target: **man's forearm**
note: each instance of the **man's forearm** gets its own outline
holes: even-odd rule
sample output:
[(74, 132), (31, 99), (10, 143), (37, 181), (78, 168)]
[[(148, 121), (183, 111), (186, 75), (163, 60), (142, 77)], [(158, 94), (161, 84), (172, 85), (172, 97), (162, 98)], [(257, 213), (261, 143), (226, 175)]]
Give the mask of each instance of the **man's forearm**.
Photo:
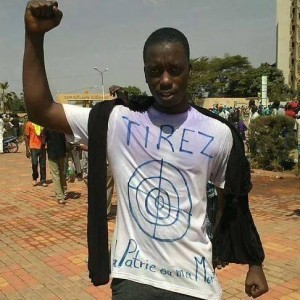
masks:
[(53, 102), (52, 96), (49, 87), (45, 69), (43, 44), (44, 42), (44, 34), (29, 34), (25, 33), (25, 47), (23, 65), (23, 79), (24, 97), (29, 119), (36, 123), (41, 124), (43, 123), (43, 110), (47, 111), (47, 109)]
[(30, 150), (29, 145), (29, 138), (26, 136), (24, 136), (25, 143), (26, 149), (26, 151), (29, 151)]

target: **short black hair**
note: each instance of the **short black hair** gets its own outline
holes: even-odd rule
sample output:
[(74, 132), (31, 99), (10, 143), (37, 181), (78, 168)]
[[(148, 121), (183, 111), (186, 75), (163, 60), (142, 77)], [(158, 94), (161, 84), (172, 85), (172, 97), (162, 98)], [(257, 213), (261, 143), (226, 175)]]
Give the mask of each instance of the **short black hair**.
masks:
[(180, 31), (174, 28), (166, 27), (159, 29), (155, 31), (149, 36), (144, 45), (143, 52), (143, 59), (145, 63), (145, 57), (147, 48), (151, 47), (150, 46), (162, 43), (180, 43), (183, 47), (188, 60), (189, 62), (190, 56), (190, 50), (188, 41), (185, 35)]

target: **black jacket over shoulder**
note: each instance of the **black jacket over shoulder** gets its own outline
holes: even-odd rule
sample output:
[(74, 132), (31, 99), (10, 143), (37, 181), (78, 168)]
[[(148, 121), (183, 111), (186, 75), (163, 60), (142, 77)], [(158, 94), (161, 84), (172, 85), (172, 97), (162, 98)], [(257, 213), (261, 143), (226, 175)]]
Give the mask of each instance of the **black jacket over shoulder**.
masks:
[[(218, 226), (214, 234), (213, 245), (213, 257), (218, 257), (221, 261), (225, 261), (230, 263), (249, 264), (261, 264), (264, 259), (264, 253), (260, 239), (255, 226), (249, 209), (248, 194), (252, 187), (250, 179), (250, 167), (244, 152), (243, 142), (235, 127), (222, 118), (201, 107), (194, 106), (199, 112), (208, 116), (219, 120), (227, 125), (231, 130), (233, 138), (233, 144), (228, 163), (226, 173), (225, 194), (226, 206)], [(89, 160), (88, 165), (89, 169), (88, 180), (88, 223), (87, 227), (88, 249), (88, 262), (89, 276), (92, 282), (95, 286), (107, 284), (109, 280), (110, 268), (108, 237), (107, 212), (106, 179), (106, 164), (107, 132), (109, 116), (114, 106), (122, 103), (121, 99), (116, 99), (99, 103), (91, 110), (89, 118), (88, 127), (89, 141), (88, 145), (89, 151)], [(153, 102), (153, 98), (142, 96), (141, 97), (133, 98), (129, 104), (129, 108), (133, 110), (142, 111), (148, 108)]]

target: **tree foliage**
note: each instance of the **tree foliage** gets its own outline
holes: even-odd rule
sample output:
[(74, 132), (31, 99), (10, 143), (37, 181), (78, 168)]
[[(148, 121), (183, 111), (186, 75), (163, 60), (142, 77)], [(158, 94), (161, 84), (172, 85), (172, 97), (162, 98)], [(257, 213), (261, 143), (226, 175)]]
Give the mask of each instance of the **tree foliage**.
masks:
[(0, 83), (1, 95), (1, 109), (4, 113), (8, 110), (10, 109), (10, 102), (12, 98), (12, 94), (7, 91), (9, 86), (8, 82), (3, 82), (5, 83)]
[(250, 122), (249, 139), (251, 163), (253, 167), (269, 170), (277, 170), (290, 169), (293, 165), (293, 161), (289, 156), (290, 152), (297, 147), (293, 130), (294, 126), (294, 119), (284, 116), (266, 116), (262, 117), (259, 117)]
[(26, 109), (24, 99), (23, 93), (20, 94), (20, 96), (17, 96), (14, 92), (14, 96), (11, 102), (11, 112), (15, 113), (22, 112), (26, 112)]
[(292, 96), (292, 94), (287, 85), (284, 84), (284, 80), (282, 72), (276, 68), (274, 64), (263, 63), (258, 68), (254, 68), (247, 57), (238, 55), (232, 56), (227, 54), (222, 58), (214, 57), (210, 58), (206, 57), (191, 59), (192, 69), (192, 73), (188, 89), (189, 93), (193, 98), (198, 97), (257, 97), (259, 92), (261, 91), (261, 76), (268, 76), (268, 96), (270, 101), (278, 100), (283, 101)]
[(19, 112), (25, 112), (25, 106), (23, 94), (21, 94), (19, 98), (15, 92), (11, 91), (8, 91), (9, 86), (8, 82), (3, 82), (5, 83), (0, 83), (0, 87), (1, 93), (0, 97), (1, 101), (0, 105), (1, 109), (4, 113), (9, 112), (14, 112), (12, 113)]
[(125, 89), (128, 93), (129, 96), (137, 96), (142, 94), (142, 91), (140, 90), (141, 89), (135, 86), (127, 86), (129, 87), (125, 87)]
[(253, 82), (251, 93), (260, 92), (261, 84), (261, 76), (268, 76), (268, 97), (270, 102), (274, 102), (287, 101), (293, 96), (293, 92), (289, 88), (284, 82), (283, 72), (275, 67), (277, 66), (274, 64), (263, 63), (257, 68), (253, 70), (251, 75)]

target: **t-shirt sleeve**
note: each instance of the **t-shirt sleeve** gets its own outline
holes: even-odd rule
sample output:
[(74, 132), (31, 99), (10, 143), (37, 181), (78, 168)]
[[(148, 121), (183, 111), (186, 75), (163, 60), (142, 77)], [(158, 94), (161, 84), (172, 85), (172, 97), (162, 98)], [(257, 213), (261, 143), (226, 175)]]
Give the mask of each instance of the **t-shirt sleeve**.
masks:
[(80, 107), (73, 105), (68, 104), (64, 104), (63, 106), (67, 120), (72, 130), (75, 142), (79, 142), (87, 145), (88, 143), (88, 124), (89, 114), (91, 110), (91, 108), (86, 108)]
[(216, 158), (216, 160), (213, 167), (210, 180), (212, 181), (214, 185), (220, 188), (224, 188), (225, 184), (225, 176), (228, 162), (230, 154), (233, 144), (233, 140), (231, 131), (225, 124), (224, 127), (224, 137), (223, 142), (220, 146), (220, 150)]

